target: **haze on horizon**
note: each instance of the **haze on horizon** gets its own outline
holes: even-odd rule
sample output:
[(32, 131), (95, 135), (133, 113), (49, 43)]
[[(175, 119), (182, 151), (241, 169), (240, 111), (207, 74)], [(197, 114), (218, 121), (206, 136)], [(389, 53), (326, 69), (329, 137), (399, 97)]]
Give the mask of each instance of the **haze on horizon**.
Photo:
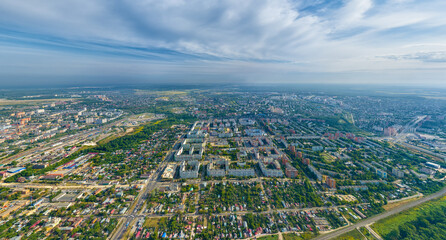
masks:
[(131, 83), (250, 83), (336, 83), (413, 85), (435, 87), (446, 87), (446, 0), (423, 1), (419, 0), (254, 0), (239, 1), (155, 0), (120, 1), (106, 0), (49, 1), (7, 0), (0, 3), (0, 83), (4, 86), (97, 85)]

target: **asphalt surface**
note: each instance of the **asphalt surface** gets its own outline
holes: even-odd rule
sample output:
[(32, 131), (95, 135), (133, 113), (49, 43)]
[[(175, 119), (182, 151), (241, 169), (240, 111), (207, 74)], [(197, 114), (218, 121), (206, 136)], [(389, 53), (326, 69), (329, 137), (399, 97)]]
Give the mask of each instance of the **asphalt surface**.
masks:
[(332, 239), (338, 237), (359, 227), (362, 227), (366, 225), (370, 224), (379, 220), (401, 212), (409, 209), (426, 202), (446, 195), (446, 188), (443, 189), (436, 193), (427, 196), (420, 199), (398, 207), (375, 216), (370, 218), (365, 219), (357, 223), (341, 229), (316, 237), (315, 240), (325, 240)]
[(156, 186), (157, 183), (156, 180), (161, 171), (165, 166), (165, 164), (160, 164), (160, 166), (157, 170), (150, 178), (148, 183), (143, 191), (139, 194), (133, 209), (130, 208), (125, 216), (123, 216), (124, 220), (123, 224), (120, 225), (117, 230), (113, 237), (110, 239), (122, 239), (123, 236), (128, 226), (129, 227), (133, 227), (130, 223), (127, 227), (127, 222), (131, 222), (140, 217), (141, 217), (138, 213), (146, 198), (147, 194), (153, 190)]
[[(160, 174), (165, 168), (170, 157), (171, 157), (172, 151), (170, 151), (166, 158), (160, 163), (155, 173), (153, 173), (149, 179), (147, 184), (143, 190), (138, 195), (136, 200), (134, 204), (133, 203), (134, 208), (130, 208), (124, 216), (122, 216), (123, 222), (118, 228), (110, 239), (114, 240), (117, 239), (122, 239), (124, 234), (128, 227), (132, 227), (132, 223), (136, 218), (144, 217), (139, 213), (142, 207), (146, 198), (151, 191), (154, 190), (158, 183), (157, 180)], [(127, 226), (127, 222), (130, 224)]]

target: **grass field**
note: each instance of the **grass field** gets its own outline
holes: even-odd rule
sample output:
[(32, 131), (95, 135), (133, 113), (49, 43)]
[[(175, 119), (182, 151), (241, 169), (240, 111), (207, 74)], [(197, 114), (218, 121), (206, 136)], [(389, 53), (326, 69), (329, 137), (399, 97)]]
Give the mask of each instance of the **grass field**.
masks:
[[(133, 128), (126, 129), (128, 130), (125, 132), (121, 132), (117, 134), (110, 135), (110, 136), (98, 141), (98, 145), (103, 145), (111, 141), (121, 137), (127, 134), (136, 134), (142, 131), (144, 127), (145, 126), (140, 126), (135, 129)], [(151, 122), (146, 125), (148, 126), (152, 126), (157, 125), (166, 120), (162, 119), (160, 120), (155, 121), (157, 122)]]
[(303, 238), (299, 236), (298, 235), (293, 233), (288, 233), (290, 234), (282, 234), (284, 240), (302, 240)]
[(321, 155), (325, 162), (332, 162), (336, 160), (337, 159), (333, 156), (329, 154), (324, 152), (324, 153), (321, 154)]
[(63, 99), (59, 98), (60, 99), (55, 98), (57, 99), (43, 99), (25, 100), (16, 100), (0, 99), (0, 106), (9, 105), (34, 105), (43, 103), (47, 103), (59, 101), (69, 101), (73, 99), (67, 98)]
[(340, 236), (334, 239), (337, 240), (349, 240), (364, 239), (363, 235), (357, 230), (356, 229), (352, 231), (351, 231)]
[(145, 221), (143, 226), (149, 228), (153, 228), (151, 227), (156, 228), (158, 226), (158, 222), (161, 220), (158, 218), (147, 218), (146, 221)]
[(257, 238), (257, 240), (278, 240), (278, 235), (270, 235), (266, 236)]
[(144, 90), (136, 89), (135, 92), (136, 95), (162, 95), (166, 96), (179, 95), (185, 95), (189, 92), (183, 91), (158, 91)]
[(410, 202), (417, 200), (421, 198), (421, 196), (419, 197), (417, 197), (401, 201), (400, 201), (389, 203), (383, 206), (383, 208), (387, 211), (397, 207), (401, 205), (404, 205)]
[(283, 238), (283, 240), (304, 240), (311, 239), (315, 237), (316, 236), (311, 233), (307, 232), (306, 233), (302, 233), (300, 236), (294, 233), (292, 233), (282, 234)]
[(164, 119), (160, 120), (159, 120), (155, 122), (150, 124), (151, 126), (160, 124), (162, 122), (166, 120)]
[(377, 233), (381, 235), (381, 236), (386, 235), (392, 231), (392, 230), (396, 229), (401, 225), (407, 222), (410, 222), (416, 220), (420, 216), (425, 214), (433, 210), (438, 209), (442, 207), (446, 207), (446, 197), (442, 197), (442, 198), (430, 201), (419, 206), (402, 212), (396, 215), (383, 219), (372, 225), (372, 229), (374, 229)]
[(112, 135), (111, 135), (98, 141), (97, 144), (100, 145), (104, 144), (121, 136), (122, 135), (114, 134)]

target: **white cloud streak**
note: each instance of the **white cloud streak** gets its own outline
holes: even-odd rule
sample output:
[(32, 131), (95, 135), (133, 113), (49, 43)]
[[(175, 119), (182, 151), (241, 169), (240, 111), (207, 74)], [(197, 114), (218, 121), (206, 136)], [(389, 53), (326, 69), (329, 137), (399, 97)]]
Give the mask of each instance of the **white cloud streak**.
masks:
[[(69, 58), (66, 68), (70, 70), (69, 62), (87, 61), (100, 63), (102, 69), (124, 63), (121, 72), (126, 73), (134, 68), (118, 57), (128, 55), (139, 57), (138, 66), (162, 66), (166, 69), (178, 69), (185, 72), (200, 71), (200, 65), (216, 69), (213, 74), (247, 75), (242, 66), (254, 71), (258, 68), (271, 73), (285, 71), (292, 77), (292, 72), (353, 72), (360, 78), (360, 72), (397, 71), (413, 69), (415, 64), (419, 69), (440, 69), (445, 67), (445, 61), (432, 61), (435, 57), (443, 56), (445, 49), (443, 45), (446, 33), (445, 2), (441, 0), (423, 1), (406, 1), (396, 0), (383, 3), (370, 0), (346, 0), (336, 5), (325, 4), (321, 1), (255, 0), (200, 1), (196, 0), (126, 0), (120, 1), (106, 0), (90, 1), (86, 0), (70, 1), (23, 0), (19, 1), (8, 0), (0, 2), (0, 36), (7, 36), (9, 41), (0, 41), (0, 52), (8, 52), (18, 63), (29, 54), (39, 65), (48, 62), (45, 58)], [(74, 50), (66, 51), (62, 49), (39, 50), (38, 57), (31, 52), (32, 48), (41, 48), (40, 41), (46, 41), (54, 47), (72, 45), (83, 50), (80, 54)], [(166, 61), (144, 59), (152, 49), (160, 49), (150, 55), (165, 56)], [(113, 60), (102, 56), (93, 56), (97, 50), (116, 55)], [(171, 58), (169, 51), (187, 55), (181, 59)], [(15, 43), (15, 39), (25, 38), (31, 43)], [(144, 67), (138, 67), (138, 74), (144, 74)], [(0, 75), (11, 70), (0, 68)], [(75, 71), (90, 72), (84, 67)], [(31, 60), (19, 65), (34, 64)], [(41, 35), (47, 39), (38, 39)], [(197, 57), (188, 59), (188, 55)], [(184, 67), (178, 68), (178, 62)], [(18, 48), (9, 47), (16, 44)]]

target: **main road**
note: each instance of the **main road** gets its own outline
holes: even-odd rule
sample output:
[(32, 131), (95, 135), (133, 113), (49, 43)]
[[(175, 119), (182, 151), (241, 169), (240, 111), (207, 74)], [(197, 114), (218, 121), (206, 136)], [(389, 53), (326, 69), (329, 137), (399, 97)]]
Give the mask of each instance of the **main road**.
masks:
[(424, 116), (418, 116), (414, 119), (405, 125), (397, 136), (395, 136), (394, 141), (396, 142), (400, 142), (405, 139), (406, 136), (409, 131), (413, 128), (419, 123), (427, 118), (427, 115), (422, 115)]
[(359, 227), (362, 227), (373, 223), (377, 221), (382, 219), (409, 209), (439, 197), (446, 195), (446, 187), (438, 192), (427, 196), (415, 201), (395, 208), (370, 218), (365, 219), (357, 223), (343, 228), (326, 234), (321, 235), (315, 238), (315, 240), (326, 240), (338, 237)]
[[(138, 215), (139, 212), (144, 203), (144, 201), (147, 197), (149, 193), (155, 189), (158, 183), (157, 179), (161, 172), (166, 166), (168, 161), (170, 161), (174, 153), (174, 150), (171, 150), (166, 156), (164, 160), (160, 163), (156, 171), (149, 177), (147, 184), (138, 195), (133, 204), (122, 218), (122, 222), (115, 231), (110, 238), (113, 240), (118, 239), (122, 239), (127, 227), (132, 227), (132, 223), (136, 219), (141, 217), (141, 215)], [(126, 224), (129, 223), (129, 225)], [(174, 145), (175, 145), (178, 141)]]
[(125, 215), (121, 218), (123, 221), (118, 227), (110, 239), (114, 240), (115, 239), (122, 239), (124, 234), (127, 227), (132, 227), (132, 225), (127, 225), (127, 223), (131, 223), (132, 222), (137, 218), (139, 218), (138, 214), (139, 210), (144, 203), (144, 201), (147, 197), (148, 193), (150, 193), (156, 186), (157, 182), (157, 178), (162, 169), (165, 167), (164, 160), (159, 166), (159, 167), (155, 173), (153, 173), (149, 179), (147, 184), (140, 193), (137, 197), (133, 205), (129, 209)]

